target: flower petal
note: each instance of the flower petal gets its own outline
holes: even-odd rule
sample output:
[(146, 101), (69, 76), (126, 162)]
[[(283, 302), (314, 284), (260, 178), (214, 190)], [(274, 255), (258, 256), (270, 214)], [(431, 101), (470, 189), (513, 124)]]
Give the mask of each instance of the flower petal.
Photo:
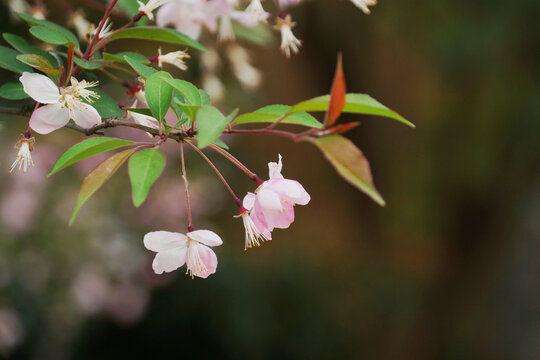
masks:
[(245, 209), (249, 210), (253, 209), (255, 201), (256, 201), (256, 196), (254, 193), (248, 192), (244, 198), (243, 201), (242, 205)]
[(45, 104), (51, 104), (56, 103), (60, 100), (61, 96), (59, 90), (57, 86), (51, 79), (44, 75), (26, 72), (25, 71), (19, 79), (23, 86), (24, 91), (37, 102)]
[(74, 101), (70, 103), (70, 116), (74, 121), (78, 125), (84, 128), (89, 128), (102, 122), (101, 117), (95, 108), (90, 105), (78, 101)]
[(282, 208), (281, 200), (278, 194), (271, 190), (267, 189), (264, 187), (257, 192), (257, 199), (263, 210), (265, 213), (267, 210), (274, 211), (280, 211)]
[(283, 177), (281, 173), (282, 169), (282, 157), (280, 153), (279, 155), (278, 153), (279, 159), (278, 163), (273, 162), (269, 162), (268, 164), (269, 172), (269, 179), (282, 179)]
[[(192, 244), (188, 250), (187, 259), (188, 261), (187, 266), (191, 271), (192, 275), (197, 276), (202, 278), (206, 278), (210, 275), (216, 272), (218, 261), (217, 257), (213, 250), (205, 245), (199, 244)], [(189, 260), (197, 257), (191, 257), (189, 251), (198, 251), (198, 258), (201, 264), (191, 264)]]
[(153, 269), (156, 274), (161, 274), (164, 272), (169, 272), (173, 271), (177, 269), (185, 264), (186, 260), (187, 247), (178, 247), (164, 251), (158, 252), (154, 259), (152, 266)]
[(183, 234), (174, 232), (160, 231), (157, 231), (148, 233), (144, 236), (144, 244), (147, 249), (156, 252), (165, 251), (173, 248), (182, 247), (186, 247), (187, 241), (187, 237)]
[(198, 230), (187, 233), (187, 237), (200, 243), (209, 246), (218, 246), (223, 244), (222, 239), (215, 233), (211, 231), (207, 230)]
[(31, 128), (39, 134), (47, 134), (64, 126), (69, 122), (69, 112), (67, 108), (60, 103), (55, 103), (43, 106), (35, 110), (32, 115), (29, 123)]
[(295, 204), (304, 205), (308, 204), (310, 200), (310, 196), (304, 188), (299, 182), (295, 180), (285, 179), (276, 179), (268, 181), (267, 188), (275, 192), (284, 199), (294, 202)]

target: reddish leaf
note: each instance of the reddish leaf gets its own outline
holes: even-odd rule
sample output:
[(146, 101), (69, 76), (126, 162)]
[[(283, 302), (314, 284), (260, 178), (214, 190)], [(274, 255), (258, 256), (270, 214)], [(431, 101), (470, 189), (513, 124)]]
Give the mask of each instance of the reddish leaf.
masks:
[(338, 56), (337, 65), (330, 96), (330, 100), (326, 118), (324, 123), (326, 127), (332, 126), (334, 124), (341, 114), (346, 102), (346, 86), (345, 77), (342, 65), (342, 58), (341, 53)]
[(115, 154), (102, 162), (89, 174), (86, 177), (83, 181), (73, 213), (69, 223), (71, 225), (80, 209), (89, 198), (120, 168), (120, 166), (138, 149), (134, 148), (133, 149), (125, 150)]
[(362, 152), (348, 139), (339, 135), (332, 135), (311, 140), (322, 152), (336, 170), (344, 179), (369, 196), (380, 205), (384, 206), (385, 202), (374, 186), (369, 163)]
[(338, 125), (317, 133), (316, 135), (321, 137), (324, 136), (343, 133), (352, 129), (361, 124), (357, 121), (354, 122), (350, 122), (343, 124)]

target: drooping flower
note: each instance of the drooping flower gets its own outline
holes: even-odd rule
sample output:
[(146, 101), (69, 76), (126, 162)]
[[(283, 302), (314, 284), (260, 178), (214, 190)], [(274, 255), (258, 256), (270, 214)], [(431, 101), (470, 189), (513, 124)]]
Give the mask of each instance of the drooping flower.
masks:
[(298, 181), (283, 178), (281, 173), (282, 167), (282, 158), (279, 154), (279, 163), (269, 162), (269, 180), (263, 182), (254, 193), (248, 193), (244, 199), (244, 207), (250, 210), (250, 214), (259, 230), (264, 231), (264, 228), (271, 232), (274, 228), (287, 229), (294, 220), (294, 205), (304, 205), (308, 204), (310, 200), (310, 196)]
[(26, 173), (29, 165), (34, 167), (34, 163), (31, 156), (31, 151), (33, 151), (33, 146), (36, 140), (32, 137), (27, 138), (27, 137), (21, 134), (14, 148), (19, 149), (18, 154), (10, 169), (10, 174), (18, 166), (19, 173), (21, 170)]
[(211, 9), (210, 3), (205, 0), (175, 0), (164, 5), (158, 10), (156, 18), (157, 25), (163, 27), (169, 25), (173, 25), (177, 31), (181, 32), (194, 39), (198, 39), (201, 33), (203, 25), (207, 26), (211, 31), (215, 31), (217, 26), (216, 22), (217, 16)]
[(215, 272), (218, 264), (217, 256), (210, 247), (218, 246), (222, 244), (221, 238), (214, 232), (207, 230), (196, 230), (185, 234), (163, 231), (158, 231), (149, 233), (144, 236), (144, 244), (147, 249), (152, 251), (157, 252), (152, 265), (153, 269), (156, 274), (161, 274), (165, 272), (171, 272), (186, 264), (187, 268), (186, 273), (192, 277), (194, 276), (206, 278)]
[(370, 14), (371, 12), (368, 6), (373, 6), (377, 4), (377, 0), (351, 0), (352, 3), (359, 8), (366, 14)]
[(261, 221), (260, 215), (260, 211), (258, 212), (254, 209), (255, 195), (250, 193), (243, 199), (243, 204), (240, 210), (240, 214), (237, 216), (242, 218), (245, 231), (245, 250), (254, 246), (259, 247), (262, 242), (272, 240), (271, 231), (266, 225), (263, 218)]
[(296, 38), (291, 29), (297, 24), (291, 21), (291, 16), (287, 15), (284, 19), (277, 17), (275, 28), (281, 32), (281, 44), (280, 48), (287, 58), (290, 58), (291, 53), (297, 54), (301, 46), (302, 42)]
[(76, 31), (79, 38), (86, 41), (88, 35), (91, 33), (92, 25), (84, 16), (84, 13), (80, 10), (75, 10), (69, 17), (68, 24), (73, 27)]
[(189, 59), (190, 55), (187, 53), (187, 49), (183, 51), (177, 51), (168, 53), (163, 55), (160, 47), (158, 50), (158, 65), (161, 69), (165, 63), (171, 64), (184, 71), (188, 69), (188, 66), (185, 64), (184, 59)]
[(84, 128), (88, 128), (101, 123), (101, 117), (94, 107), (81, 101), (84, 100), (89, 103), (93, 103), (95, 98), (100, 98), (97, 93), (87, 89), (97, 86), (98, 82), (77, 81), (75, 78), (71, 77), (71, 86), (65, 87), (58, 87), (51, 79), (44, 75), (34, 73), (24, 72), (20, 78), (24, 91), (36, 101), (46, 105), (39, 108), (34, 111), (30, 119), (30, 125), (32, 129), (41, 134), (47, 134), (66, 125), (70, 119), (74, 120), (76, 124)]
[(139, 3), (139, 9), (138, 7), (139, 12), (144, 14), (148, 17), (149, 21), (154, 19), (153, 11), (160, 7), (161, 6), (173, 0), (150, 0), (145, 4), (139, 0), (137, 0), (138, 5)]
[(97, 37), (99, 39), (103, 39), (109, 37), (113, 32), (112, 28), (114, 23), (110, 22), (110, 18), (107, 18), (104, 23), (102, 28), (101, 29), (98, 34), (97, 30), (99, 29), (92, 24), (91, 26), (90, 33), (93, 37)]

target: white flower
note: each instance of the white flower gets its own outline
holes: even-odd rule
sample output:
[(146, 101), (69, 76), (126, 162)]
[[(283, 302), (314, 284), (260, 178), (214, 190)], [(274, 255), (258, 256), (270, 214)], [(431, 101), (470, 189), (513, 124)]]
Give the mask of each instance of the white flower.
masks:
[(18, 166), (19, 173), (22, 169), (25, 174), (26, 173), (29, 165), (34, 166), (34, 163), (31, 156), (31, 151), (33, 151), (33, 145), (35, 142), (35, 138), (27, 138), (21, 134), (14, 148), (18, 148), (19, 150), (18, 154), (15, 160), (11, 166), (10, 173)]
[(371, 12), (368, 6), (373, 6), (377, 4), (377, 0), (351, 0), (352, 3), (359, 8), (366, 14), (370, 14)]
[(271, 237), (271, 233), (263, 227), (259, 228), (255, 223), (250, 213), (247, 209), (243, 209), (245, 210), (238, 216), (242, 216), (243, 223), (245, 230), (245, 250), (246, 250), (255, 246), (259, 247), (261, 244), (261, 242), (272, 240)]
[(257, 17), (258, 17), (259, 21), (266, 22), (270, 14), (264, 10), (263, 6), (262, 5), (261, 0), (251, 0), (250, 4), (246, 7), (245, 12), (249, 14), (251, 14)]
[(222, 16), (220, 20), (218, 39), (223, 42), (225, 41), (234, 40), (235, 36), (232, 24), (231, 18), (228, 16)]
[(70, 26), (72, 26), (76, 31), (80, 39), (85, 40), (87, 39), (87, 35), (91, 32), (92, 26), (90, 22), (84, 18), (83, 14), (80, 10), (76, 10), (78, 11), (73, 12), (70, 17), (68, 22)]
[(295, 23), (291, 21), (291, 16), (287, 15), (285, 19), (279, 18), (278, 16), (275, 28), (281, 32), (281, 49), (288, 59), (289, 57), (290, 59), (291, 53), (297, 54), (301, 45), (301, 41), (296, 38), (293, 33), (292, 29), (295, 25)]
[(137, 0), (138, 5), (139, 3), (139, 7), (138, 9), (140, 13), (144, 13), (150, 20), (154, 20), (153, 11), (156, 9), (173, 0), (150, 0), (145, 4), (139, 0)]
[(157, 253), (151, 266), (156, 274), (161, 274), (165, 272), (171, 272), (186, 264), (187, 268), (186, 273), (193, 277), (194, 276), (205, 278), (214, 273), (215, 273), (218, 263), (216, 254), (210, 247), (221, 245), (223, 243), (220, 237), (214, 232), (207, 230), (198, 230), (190, 232), (186, 235), (179, 233), (163, 231), (158, 231), (149, 233), (144, 236), (144, 244), (147, 249)]
[[(159, 131), (159, 122), (153, 117), (135, 112), (129, 111), (128, 109), (126, 118), (131, 118), (133, 119), (135, 123), (151, 128), (158, 129)], [(136, 108), (138, 103), (137, 98), (131, 106), (131, 108)], [(152, 137), (152, 135), (148, 133), (148, 135)]]
[(109, 21), (108, 17), (105, 21), (103, 26), (98, 35), (97, 30), (93, 24), (92, 25), (90, 31), (89, 31), (92, 36), (95, 37), (97, 36), (98, 39), (103, 39), (109, 37), (113, 32), (112, 28), (113, 24), (113, 23)]
[(172, 52), (162, 55), (161, 48), (159, 48), (158, 53), (158, 66), (162, 69), (164, 62), (175, 66), (181, 70), (187, 70), (188, 68), (183, 59), (189, 59), (190, 55), (187, 53), (187, 49), (183, 51), (178, 51)]
[(262, 82), (262, 76), (261, 72), (250, 64), (250, 57), (248, 51), (244, 48), (239, 45), (235, 45), (228, 46), (227, 52), (232, 68), (234, 74), (238, 79), (242, 85), (249, 89), (254, 89), (260, 86)]
[(34, 111), (30, 119), (30, 125), (32, 129), (41, 134), (47, 134), (66, 125), (70, 119), (74, 120), (76, 124), (84, 128), (88, 128), (101, 123), (101, 117), (95, 108), (88, 104), (82, 102), (81, 100), (85, 100), (89, 103), (93, 103), (93, 98), (99, 98), (99, 95), (93, 91), (86, 89), (97, 86), (97, 82), (78, 81), (72, 77), (71, 80), (71, 86), (65, 88), (56, 86), (53, 81), (44, 75), (34, 73), (24, 72), (20, 78), (24, 91), (37, 102), (48, 105), (40, 107)]

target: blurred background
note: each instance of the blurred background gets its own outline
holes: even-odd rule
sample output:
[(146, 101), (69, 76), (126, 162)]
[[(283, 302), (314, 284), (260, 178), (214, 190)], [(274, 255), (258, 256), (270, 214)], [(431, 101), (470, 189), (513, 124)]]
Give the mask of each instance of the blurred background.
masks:
[[(276, 161), (279, 152), (284, 156), (284, 175), (301, 181), (313, 198), (308, 206), (296, 208), (296, 220), (289, 230), (277, 230), (271, 243), (243, 252), (244, 232), (234, 204), (205, 162), (192, 152), (188, 152), (188, 175), (191, 181), (196, 227), (215, 230), (225, 241), (216, 251), (220, 261), (217, 273), (205, 280), (185, 276), (183, 268), (169, 275), (155, 276), (150, 268), (154, 254), (143, 248), (142, 237), (151, 230), (186, 231), (186, 212), (176, 144), (167, 144), (168, 166), (140, 209), (133, 209), (126, 167), (122, 169), (84, 207), (72, 228), (67, 226), (81, 180), (102, 158), (91, 159), (49, 178), (44, 178), (61, 152), (84, 137), (68, 129), (38, 138), (33, 156), (37, 165), (25, 175), (9, 174), (8, 169), (16, 154), (13, 145), (26, 127), (26, 118), (2, 115), (0, 122), (0, 256), (0, 359), (220, 358), (235, 359), (540, 359), (540, 84), (539, 80), (540, 2), (534, 0), (496, 1), (434, 0), (398, 1), (381, 0), (368, 17), (346, 0), (309, 1), (291, 11), (298, 24), (294, 33), (305, 42), (300, 54), (287, 61), (279, 52), (277, 37), (268, 48), (241, 42), (251, 55), (250, 63), (262, 72), (262, 82), (247, 86), (236, 78), (227, 54), (231, 45), (215, 45), (224, 60), (217, 70), (227, 89), (219, 104), (225, 111), (239, 106), (243, 113), (268, 104), (290, 104), (329, 92), (337, 52), (342, 51), (349, 92), (366, 92), (418, 125), (415, 131), (389, 119), (346, 115), (339, 121), (360, 120), (363, 124), (348, 134), (369, 158), (376, 184), (388, 204), (382, 209), (340, 178), (312, 145), (271, 137), (229, 137), (223, 139), (238, 158), (265, 179), (268, 161)], [(239, 194), (253, 190), (253, 184), (224, 160), (207, 151)], [(28, 37), (27, 26), (13, 18), (2, 1), (0, 30)], [(200, 84), (208, 73), (195, 53), (188, 73), (176, 74)], [(53, 1), (45, 1), (49, 19), (67, 23), (65, 8)], [(136, 48), (151, 57), (157, 49), (156, 44), (140, 43)], [(0, 83), (17, 79), (15, 75), (1, 70)], [(97, 23), (100, 14), (84, 6), (87, 16)], [(136, 135), (124, 130), (108, 133), (130, 138)], [(116, 87), (118, 99), (128, 101), (123, 88)], [(121, 43), (109, 50), (126, 50), (133, 44)]]

